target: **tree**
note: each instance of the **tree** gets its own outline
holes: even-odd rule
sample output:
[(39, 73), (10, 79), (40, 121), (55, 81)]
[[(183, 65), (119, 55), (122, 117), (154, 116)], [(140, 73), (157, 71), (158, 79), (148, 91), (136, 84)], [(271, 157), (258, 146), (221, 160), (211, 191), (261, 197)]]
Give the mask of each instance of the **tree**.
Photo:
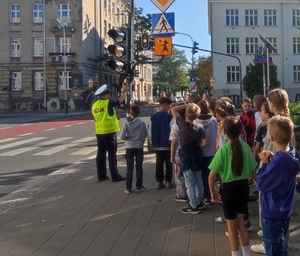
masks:
[[(263, 66), (261, 66), (265, 64), (256, 64), (248, 63), (250, 64), (246, 67), (247, 72), (243, 79), (243, 88), (246, 93), (247, 97), (252, 98), (256, 95), (263, 95)], [(270, 64), (270, 85), (269, 90), (280, 87), (280, 83), (277, 78), (277, 66)]]
[(195, 68), (195, 70), (198, 76), (198, 79), (196, 83), (198, 88), (203, 90), (204, 89), (208, 89), (208, 88), (210, 84), (210, 80), (212, 76), (212, 71), (211, 73), (212, 67), (212, 63), (211, 56), (203, 56), (198, 58)]
[(155, 65), (158, 72), (154, 75), (153, 80), (154, 90), (162, 90), (166, 91), (168, 95), (169, 95), (177, 91), (182, 91), (185, 87), (187, 90), (189, 84), (188, 71), (187, 64), (188, 66), (188, 60), (186, 59), (184, 51), (173, 48), (172, 55), (165, 56), (164, 60)]

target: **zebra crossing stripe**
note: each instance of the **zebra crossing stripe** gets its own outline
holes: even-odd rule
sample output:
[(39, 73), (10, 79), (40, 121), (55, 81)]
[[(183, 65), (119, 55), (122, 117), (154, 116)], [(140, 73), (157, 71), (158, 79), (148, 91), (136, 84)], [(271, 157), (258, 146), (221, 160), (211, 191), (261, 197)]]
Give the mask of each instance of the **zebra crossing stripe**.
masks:
[(0, 143), (5, 143), (11, 141), (19, 139), (17, 138), (8, 138), (4, 139), (2, 139), (1, 138)]
[(35, 156), (47, 156), (52, 155), (56, 153), (58, 153), (66, 149), (72, 147), (80, 145), (78, 144), (80, 143), (75, 144), (77, 143), (68, 143), (70, 144), (66, 144), (54, 147), (50, 149), (43, 151), (33, 154)]
[(44, 142), (38, 143), (38, 146), (46, 146), (54, 144), (58, 142), (64, 141), (70, 139), (74, 138), (72, 137), (61, 137), (54, 139)]
[(37, 141), (48, 138), (46, 137), (36, 137), (34, 138), (23, 140), (16, 142), (11, 143), (4, 145), (0, 146), (0, 150), (6, 149), (18, 146), (23, 145), (27, 143), (29, 143)]
[(0, 156), (13, 156), (26, 152), (34, 150), (38, 148), (39, 147), (26, 147), (18, 149), (17, 149), (3, 153), (0, 154)]
[(92, 146), (94, 147), (87, 147), (83, 149), (77, 151), (73, 153), (70, 154), (72, 155), (88, 155), (93, 152), (97, 150), (97, 146)]

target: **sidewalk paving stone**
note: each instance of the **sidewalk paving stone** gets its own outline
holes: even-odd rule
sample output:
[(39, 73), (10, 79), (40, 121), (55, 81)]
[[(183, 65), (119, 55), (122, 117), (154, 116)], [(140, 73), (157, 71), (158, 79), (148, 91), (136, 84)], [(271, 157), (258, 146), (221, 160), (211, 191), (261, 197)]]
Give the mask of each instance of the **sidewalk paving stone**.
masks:
[[(175, 201), (175, 189), (155, 190), (155, 155), (146, 153), (144, 163), (144, 185), (146, 189), (141, 192), (125, 193), (125, 182), (112, 183), (111, 179), (96, 184), (96, 168), (94, 158), (81, 161), (50, 175), (25, 189), (0, 198), (0, 255), (21, 256), (52, 256), (56, 255), (69, 256), (97, 256), (101, 255), (110, 256), (177, 256), (188, 255), (221, 256), (230, 255), (229, 240), (225, 235), (226, 225), (221, 223), (217, 223), (213, 220), (222, 214), (222, 205), (208, 205), (199, 215), (186, 215), (181, 213), (181, 208), (187, 204)], [(295, 205), (290, 227), (290, 256), (300, 255), (300, 194), (296, 194)], [(261, 241), (255, 233), (259, 230), (258, 223), (258, 202), (249, 202), (250, 219), (254, 229), (250, 231), (250, 244), (255, 244)], [(126, 172), (124, 152), (118, 151), (118, 165), (122, 176)]]

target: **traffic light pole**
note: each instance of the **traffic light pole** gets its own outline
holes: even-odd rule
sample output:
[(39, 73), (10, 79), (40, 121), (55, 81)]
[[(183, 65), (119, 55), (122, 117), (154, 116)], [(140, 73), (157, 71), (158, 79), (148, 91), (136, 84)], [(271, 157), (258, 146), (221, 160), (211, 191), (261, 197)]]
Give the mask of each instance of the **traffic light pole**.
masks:
[(126, 79), (126, 83), (127, 89), (126, 87), (127, 95), (127, 117), (129, 117), (128, 113), (131, 105), (132, 96), (133, 76), (134, 76), (133, 71), (132, 64), (134, 61), (133, 51), (134, 33), (134, 23), (135, 17), (134, 0), (130, 0), (130, 10), (128, 18), (129, 18), (129, 25), (127, 28), (127, 54), (126, 67), (127, 65), (126, 72), (127, 76)]
[(213, 51), (199, 48), (200, 47), (191, 47), (182, 45), (174, 44), (172, 45), (174, 46), (186, 48), (195, 49), (195, 48), (200, 51), (209, 52), (215, 54), (221, 55), (234, 58), (238, 60), (239, 64), (240, 74), (240, 104), (242, 101), (242, 96), (243, 98), (242, 89), (242, 67), (240, 59), (236, 56), (229, 54)]

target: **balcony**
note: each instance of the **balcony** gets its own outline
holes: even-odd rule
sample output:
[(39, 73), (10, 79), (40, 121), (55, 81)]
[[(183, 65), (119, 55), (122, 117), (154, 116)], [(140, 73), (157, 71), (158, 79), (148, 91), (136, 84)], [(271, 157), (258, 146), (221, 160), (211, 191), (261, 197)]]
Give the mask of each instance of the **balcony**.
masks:
[[(50, 31), (57, 36), (59, 36), (63, 34), (63, 30), (61, 26), (57, 22), (53, 21), (50, 28)], [(72, 22), (67, 22), (69, 23), (63, 23), (65, 27), (65, 31), (66, 35), (67, 36), (76, 32), (75, 28)]]

